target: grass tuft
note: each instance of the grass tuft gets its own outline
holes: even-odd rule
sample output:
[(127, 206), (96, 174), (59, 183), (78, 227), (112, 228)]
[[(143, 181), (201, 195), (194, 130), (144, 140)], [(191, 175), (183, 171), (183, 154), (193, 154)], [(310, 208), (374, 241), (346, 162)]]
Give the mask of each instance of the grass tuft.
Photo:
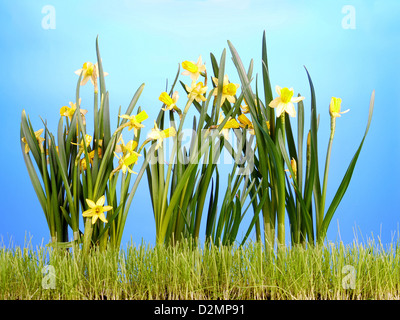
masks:
[[(342, 243), (330, 243), (308, 248), (298, 246), (275, 252), (264, 250), (262, 243), (249, 241), (245, 246), (222, 246), (210, 245), (206, 247), (195, 246), (186, 240), (174, 246), (159, 245), (154, 247), (145, 244), (137, 245), (129, 244), (126, 249), (116, 250), (108, 249), (104, 251), (94, 250), (85, 256), (77, 249), (64, 250), (42, 247), (34, 249), (30, 247), (0, 248), (0, 299), (25, 300), (47, 299), (52, 300), (121, 300), (125, 299), (144, 300), (154, 299), (169, 300), (183, 299), (187, 300), (206, 299), (257, 300), (318, 299), (325, 300), (352, 299), (356, 300), (377, 299), (400, 299), (400, 248), (398, 244), (385, 248), (380, 244), (370, 240), (367, 244), (354, 243), (345, 247)], [(42, 285), (43, 279), (48, 276), (43, 269), (47, 265), (53, 265), (56, 279), (54, 289), (45, 289)], [(351, 273), (347, 270), (354, 270), (355, 279), (353, 288), (344, 288)]]

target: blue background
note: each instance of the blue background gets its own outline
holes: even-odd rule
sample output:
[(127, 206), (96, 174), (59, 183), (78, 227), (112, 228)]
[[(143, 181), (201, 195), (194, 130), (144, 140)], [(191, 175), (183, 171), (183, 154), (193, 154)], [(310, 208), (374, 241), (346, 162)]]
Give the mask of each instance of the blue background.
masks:
[[(327, 202), (331, 200), (364, 133), (372, 89), (376, 91), (375, 108), (371, 127), (348, 189), (332, 221), (327, 237), (332, 241), (341, 240), (347, 244), (372, 237), (386, 244), (397, 238), (399, 229), (399, 119), (400, 1), (253, 1), (249, 0), (161, 1), (39, 1), (25, 0), (13, 1), (1, 0), (0, 5), (0, 61), (1, 67), (0, 88), (1, 105), (0, 128), (0, 236), (5, 244), (23, 245), (27, 236), (34, 245), (49, 242), (49, 235), (44, 216), (31, 184), (21, 153), (19, 137), (21, 111), (25, 109), (36, 129), (43, 127), (39, 116), (48, 120), (50, 130), (55, 132), (59, 117), (59, 109), (74, 99), (77, 77), (74, 73), (86, 61), (95, 61), (95, 39), (98, 34), (104, 69), (108, 74), (106, 84), (110, 94), (111, 113), (114, 127), (119, 106), (126, 109), (134, 93), (143, 82), (146, 86), (138, 104), (148, 112), (147, 130), (152, 127), (152, 120), (158, 113), (161, 106), (158, 97), (165, 87), (166, 80), (173, 81), (179, 63), (185, 60), (196, 61), (200, 54), (210, 70), (210, 51), (219, 59), (223, 49), (227, 48), (227, 73), (232, 82), (240, 84), (226, 41), (230, 40), (235, 45), (246, 67), (253, 57), (256, 71), (261, 75), (261, 49), (262, 31), (266, 31), (271, 81), (273, 85), (292, 87), (305, 97), (306, 119), (309, 118), (310, 92), (304, 66), (310, 71), (316, 91), (318, 111), (321, 115), (319, 134), (319, 150), (324, 160), (329, 134), (329, 120), (328, 105), (332, 96), (342, 97), (342, 110), (350, 108), (350, 112), (337, 119), (337, 127), (332, 153)], [(144, 178), (134, 199), (127, 221), (122, 243), (143, 241), (154, 244), (155, 230), (147, 184)], [(47, 30), (42, 27), (42, 21), (46, 16), (41, 9), (46, 5), (53, 5), (56, 15), (56, 28)], [(82, 107), (89, 110), (88, 119), (91, 124), (92, 88), (90, 83), (82, 88)], [(355, 8), (355, 29), (342, 28), (348, 13), (341, 11), (346, 4)], [(189, 83), (188, 77), (181, 76), (180, 80)]]

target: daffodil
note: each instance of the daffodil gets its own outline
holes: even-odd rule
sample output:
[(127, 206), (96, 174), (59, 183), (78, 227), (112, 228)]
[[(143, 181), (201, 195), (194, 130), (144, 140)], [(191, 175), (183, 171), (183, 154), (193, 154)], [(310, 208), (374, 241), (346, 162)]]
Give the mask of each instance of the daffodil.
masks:
[(276, 116), (279, 117), (283, 112), (287, 112), (291, 117), (295, 117), (296, 115), (296, 111), (293, 104), (305, 99), (302, 96), (293, 98), (293, 94), (294, 94), (293, 88), (288, 89), (287, 87), (283, 88), (276, 86), (276, 91), (279, 96), (270, 102), (269, 106), (272, 108), (277, 108), (276, 111)]
[(191, 99), (192, 99), (200, 103), (202, 101), (206, 101), (206, 99), (204, 95), (207, 91), (207, 86), (204, 86), (202, 82), (195, 83), (197, 82), (193, 81), (190, 87), (186, 85), (185, 86), (185, 87), (189, 94), (188, 93), (188, 98)]
[[(63, 106), (60, 110), (60, 116), (63, 116), (68, 117), (71, 122), (71, 120), (76, 110), (76, 103), (70, 102), (69, 103), (70, 107), (66, 106)], [(86, 125), (85, 116), (88, 111), (80, 108), (80, 112), (82, 117), (83, 125)], [(79, 104), (81, 103), (81, 99), (79, 99)]]
[(79, 144), (78, 144), (71, 142), (71, 144), (78, 145), (79, 147), (79, 156), (83, 153), (85, 148), (84, 143), (85, 143), (87, 149), (89, 145), (92, 140), (92, 136), (91, 136), (87, 134), (85, 136), (85, 141), (83, 141), (83, 138)]
[(247, 117), (245, 114), (242, 114), (238, 116), (238, 121), (239, 119), (240, 125), (243, 129), (244, 128), (247, 126), (250, 134), (255, 135), (255, 132), (254, 127), (252, 123)]
[(177, 109), (176, 103), (179, 98), (178, 92), (176, 90), (171, 97), (169, 96), (167, 92), (162, 92), (160, 96), (159, 95), (159, 100), (164, 103), (167, 107), (161, 109), (164, 111), (170, 110)]
[[(243, 100), (244, 101), (244, 105), (242, 105), (240, 106), (242, 113), (246, 114), (250, 112), (250, 108), (247, 102), (246, 101), (245, 97)], [(256, 106), (257, 104), (257, 100), (255, 97), (254, 102)]]
[(147, 113), (144, 110), (139, 113), (140, 114), (128, 116), (129, 115), (122, 115), (118, 117), (129, 120), (127, 123), (119, 128), (120, 129), (127, 126), (129, 130), (134, 129), (134, 133), (136, 137), (137, 134), (139, 129), (144, 127), (144, 125), (140, 123), (142, 122), (148, 118), (148, 117)]
[[(224, 126), (220, 133), (221, 134), (223, 135), (226, 140), (229, 140), (229, 129), (236, 129), (240, 128), (240, 126), (236, 119), (230, 117)], [(225, 119), (223, 115), (221, 113), (219, 117), (219, 121), (218, 125), (220, 125), (224, 120)]]
[(154, 128), (152, 128), (150, 134), (149, 132), (148, 137), (149, 139), (157, 141), (157, 143), (155, 149), (156, 151), (161, 145), (162, 147), (163, 139), (166, 138), (171, 137), (176, 135), (176, 131), (174, 127), (170, 127), (170, 128), (164, 130), (160, 130), (157, 125), (155, 120), (154, 122)]
[(137, 146), (137, 142), (133, 140), (131, 140), (126, 144), (125, 144), (123, 139), (122, 136), (121, 136), (118, 141), (120, 143), (116, 145), (115, 150), (116, 153), (121, 153), (124, 155), (126, 155), (128, 153), (133, 153)]
[(250, 112), (250, 109), (245, 99), (243, 99), (244, 103), (245, 104), (240, 106), (240, 107), (243, 114), (246, 114)]
[(192, 81), (196, 82), (203, 71), (203, 74), (206, 70), (205, 64), (202, 63), (202, 59), (200, 55), (197, 62), (198, 63), (195, 63), (191, 61), (184, 61), (182, 64), (182, 68), (186, 70), (182, 72), (182, 75), (189, 75), (192, 80)]
[(106, 212), (110, 210), (112, 210), (113, 206), (104, 206), (105, 201), (105, 197), (104, 195), (98, 199), (96, 203), (90, 199), (86, 199), (86, 202), (90, 209), (87, 210), (82, 213), (83, 217), (91, 217), (92, 219), (92, 224), (93, 224), (99, 219), (104, 222), (106, 223), (108, 222), (105, 217), (104, 212)]
[[(235, 96), (238, 88), (239, 88), (239, 84), (236, 84), (230, 83), (227, 75), (224, 75), (222, 93), (221, 101), (221, 105), (223, 104), (225, 100), (227, 100), (231, 103), (235, 103), (236, 100), (234, 96)], [(213, 82), (216, 87), (213, 93), (214, 97), (218, 95), (218, 79), (214, 77), (212, 77)]]
[[(94, 86), (95, 92), (98, 92), (98, 75), (99, 73), (98, 66), (97, 62), (94, 64), (90, 62), (85, 62), (82, 68), (75, 71), (75, 74), (80, 75), (82, 72), (82, 79), (80, 84), (81, 86), (85, 85), (88, 81), (90, 78), (90, 80)], [(104, 76), (107, 76), (108, 74), (107, 72), (103, 72)]]
[[(86, 158), (85, 157), (81, 159), (80, 163), (80, 167), (82, 171), (85, 171), (87, 168)], [(93, 164), (93, 160), (95, 155), (95, 150), (92, 150), (88, 155), (90, 165), (91, 164)], [(98, 158), (102, 159), (102, 149), (100, 148), (98, 148)]]
[(267, 119), (266, 124), (268, 129), (268, 133), (270, 133), (270, 123)]
[[(295, 159), (293, 157), (291, 160), (291, 164), (292, 170), (294, 174), (295, 178), (297, 175), (297, 163)], [(289, 172), (289, 169), (285, 169), (285, 171)], [(291, 174), (289, 177), (290, 178), (292, 178)]]
[(348, 109), (344, 111), (341, 112), (341, 104), (342, 100), (340, 98), (332, 97), (331, 100), (329, 108), (329, 112), (331, 117), (331, 125), (330, 144), (334, 136), (336, 124), (336, 119), (337, 117), (341, 117), (341, 114), (347, 113), (350, 109)]
[(331, 117), (341, 117), (341, 113), (342, 114), (346, 113), (351, 110), (349, 109), (341, 112), (341, 105), (342, 99), (340, 98), (332, 97), (331, 100), (329, 108), (329, 110)]
[(120, 157), (114, 152), (115, 157), (119, 160), (118, 163), (119, 163), (118, 167), (113, 170), (112, 174), (121, 169), (124, 174), (125, 174), (127, 170), (131, 173), (138, 174), (129, 167), (133, 164), (137, 164), (136, 163), (140, 154), (137, 153), (133, 151), (131, 153), (129, 152), (125, 154)]
[[(41, 133), (42, 134), (44, 130), (43, 129), (39, 129), (41, 130), (35, 131), (35, 136), (39, 144), (41, 151), (43, 151), (42, 143), (45, 139), (41, 137)], [(25, 144), (25, 153), (29, 153), (30, 149), (25, 136), (21, 139)]]

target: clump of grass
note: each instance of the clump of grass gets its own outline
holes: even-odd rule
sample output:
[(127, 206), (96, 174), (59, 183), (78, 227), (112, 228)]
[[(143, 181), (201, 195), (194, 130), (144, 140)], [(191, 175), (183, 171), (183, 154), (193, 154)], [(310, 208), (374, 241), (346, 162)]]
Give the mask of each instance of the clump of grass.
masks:
[[(81, 250), (70, 250), (39, 247), (35, 249), (30, 247), (0, 248), (0, 299), (57, 299), (99, 299), (186, 299), (190, 300), (203, 299), (267, 300), (298, 299), (354, 299), (358, 300), (373, 299), (400, 299), (400, 248), (399, 243), (384, 248), (382, 244), (371, 240), (366, 244), (355, 243), (346, 246), (341, 243), (327, 243), (308, 248), (297, 246), (276, 252), (266, 250), (260, 242), (249, 242), (244, 246), (225, 246), (209, 245), (202, 247), (186, 240), (173, 246), (128, 245), (125, 249), (118, 250), (108, 249), (104, 251), (92, 250), (88, 256), (83, 255)], [(54, 266), (55, 280), (54, 289), (43, 289), (42, 282), (45, 275), (43, 269), (46, 265)], [(345, 289), (344, 283), (350, 274), (346, 271), (349, 266), (354, 269), (354, 287)]]

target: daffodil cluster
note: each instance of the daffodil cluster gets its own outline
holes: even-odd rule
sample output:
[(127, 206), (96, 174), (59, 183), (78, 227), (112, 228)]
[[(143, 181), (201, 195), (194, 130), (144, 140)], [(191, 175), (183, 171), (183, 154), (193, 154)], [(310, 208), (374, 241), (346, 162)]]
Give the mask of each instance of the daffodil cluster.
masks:
[[(119, 248), (128, 212), (141, 178), (146, 171), (155, 224), (157, 244), (179, 242), (184, 236), (199, 240), (203, 214), (207, 214), (205, 235), (207, 241), (225, 245), (234, 243), (245, 212), (253, 210), (253, 215), (242, 243), (254, 232), (257, 241), (264, 241), (267, 249), (273, 249), (276, 239), (279, 249), (286, 245), (286, 219), (289, 219), (290, 237), (293, 244), (312, 245), (325, 239), (329, 224), (347, 189), (371, 121), (374, 99), (372, 93), (367, 128), (360, 144), (330, 204), (326, 204), (329, 166), (337, 119), (350, 110), (341, 111), (342, 98), (332, 97), (329, 104), (330, 134), (322, 178), (319, 171), (321, 166), (317, 132), (323, 131), (324, 122), (318, 117), (314, 86), (306, 68), (311, 94), (310, 105), (311, 114), (309, 131), (305, 131), (305, 104), (309, 101), (290, 87), (275, 86), (275, 95), (272, 90), (267, 58), (266, 38), (264, 33), (262, 51), (262, 86), (258, 89), (259, 78), (253, 76), (253, 61), (245, 68), (234, 46), (228, 41), (233, 63), (238, 73), (239, 84), (225, 73), (226, 50), (224, 48), (219, 64), (212, 53), (211, 60), (213, 76), (209, 76), (201, 55), (194, 61), (186, 60), (181, 63), (173, 85), (153, 97), (156, 103), (161, 103), (153, 126), (149, 128), (143, 143), (140, 142), (142, 130), (147, 127), (148, 113), (140, 107), (134, 111), (145, 84), (138, 88), (125, 112), (118, 111), (116, 129), (111, 131), (110, 100), (105, 85), (105, 75), (96, 40), (97, 63), (85, 62), (75, 73), (79, 78), (75, 95), (77, 101), (66, 103), (59, 110), (58, 132), (53, 136), (43, 120), (44, 129), (35, 130), (25, 112), (22, 112), (20, 143), (26, 167), (48, 224), (53, 245), (65, 247), (82, 243), (85, 254), (93, 245), (103, 249), (110, 245)], [(222, 189), (222, 170), (218, 170), (221, 146), (227, 149), (235, 162)], [(87, 101), (81, 101), (80, 92), (89, 81), (93, 85), (94, 101), (93, 112), (87, 110)], [(184, 123), (193, 111), (199, 113), (193, 116), (192, 129), (189, 144), (183, 145)], [(180, 81), (184, 95), (175, 86), (182, 75), (187, 81)], [(87, 132), (90, 115), (93, 119), (93, 132)], [(221, 188), (225, 193), (221, 202), (218, 195)], [(165, 147), (167, 141), (172, 142), (172, 151)], [(73, 230), (73, 242), (68, 237), (69, 229)], [(140, 169), (136, 170), (138, 162), (142, 162)], [(231, 132), (237, 139), (232, 142)], [(84, 231), (80, 226), (83, 217)], [(291, 129), (295, 120), (296, 130)], [(158, 161), (150, 161), (154, 155)]]

